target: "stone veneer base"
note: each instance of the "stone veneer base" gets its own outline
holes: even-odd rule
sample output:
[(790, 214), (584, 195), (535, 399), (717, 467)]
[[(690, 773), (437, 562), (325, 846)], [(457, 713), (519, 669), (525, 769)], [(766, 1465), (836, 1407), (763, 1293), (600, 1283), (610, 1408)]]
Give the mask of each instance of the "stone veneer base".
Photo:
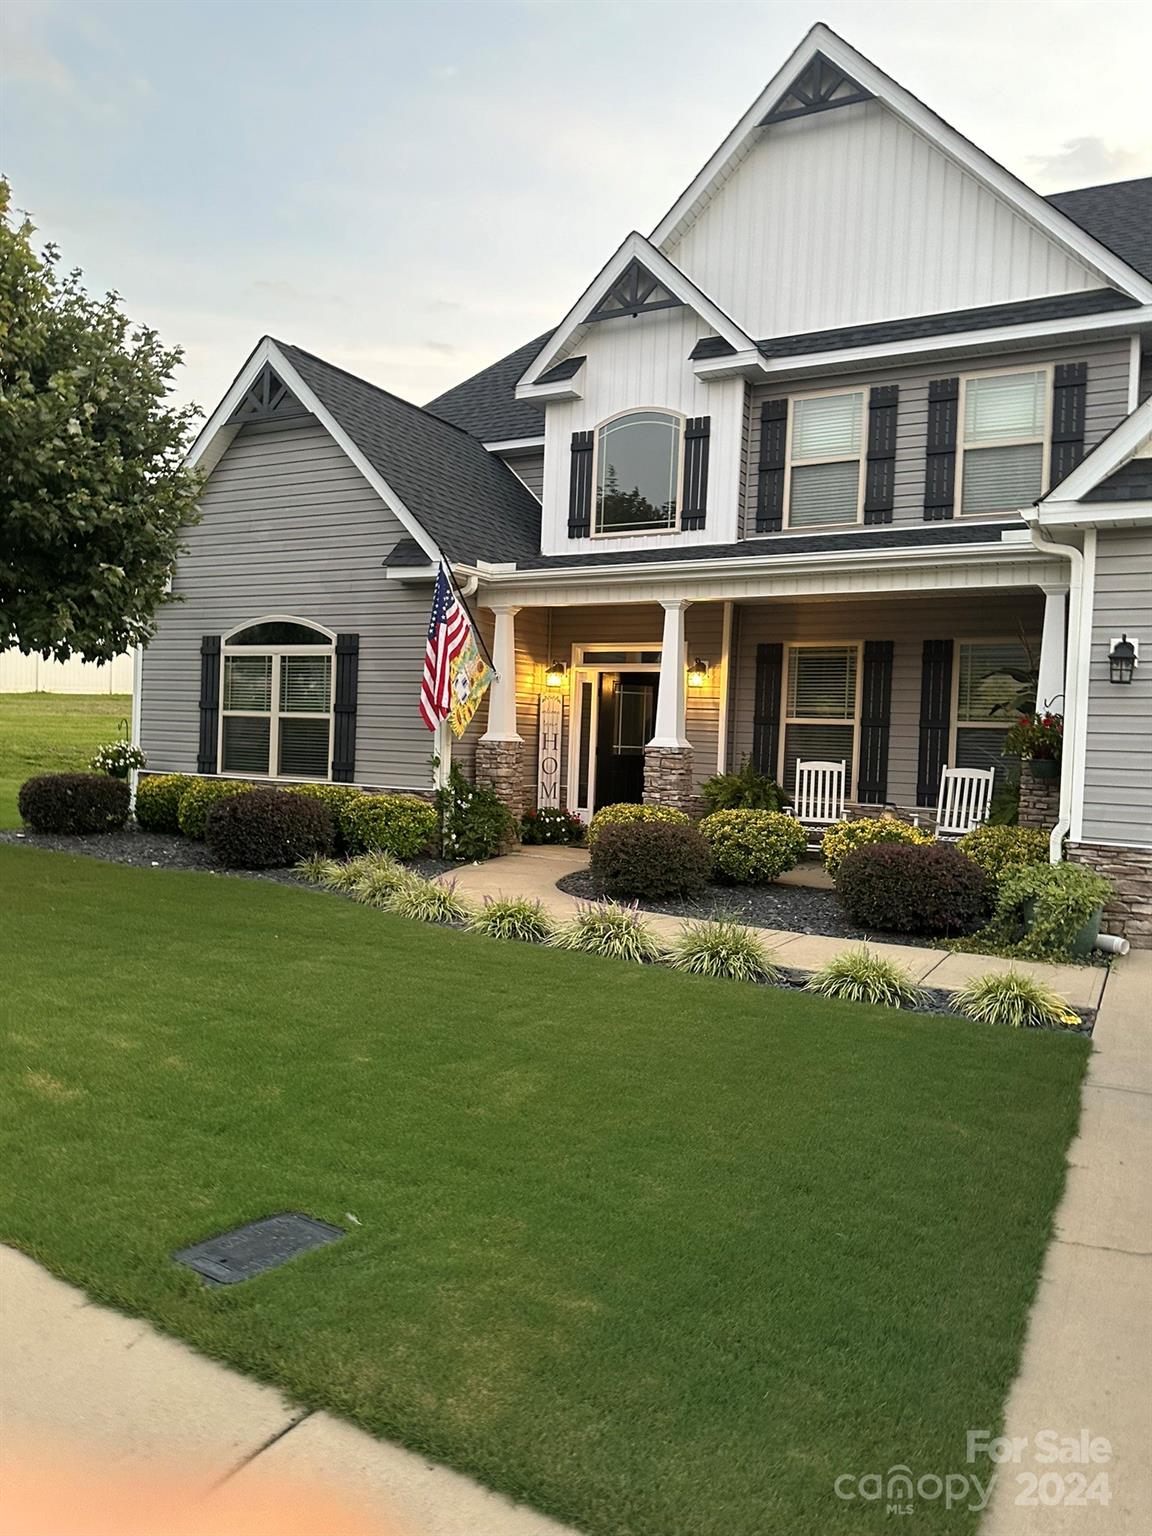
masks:
[(523, 742), (518, 740), (486, 740), (482, 738), (477, 742), (475, 754), (474, 779), (477, 786), (491, 787), (518, 820), (527, 808), (523, 769)]
[(1029, 763), (1025, 762), (1021, 769), (1019, 816), (1019, 825), (1050, 831), (1059, 820), (1060, 779), (1039, 779), (1033, 776)]
[(1133, 948), (1152, 949), (1152, 848), (1122, 847), (1108, 844), (1068, 843), (1065, 856), (1070, 860), (1087, 865), (1111, 880), (1116, 889), (1116, 896), (1105, 909), (1101, 931), (1126, 937)]
[(644, 779), (643, 800), (646, 805), (671, 807), (689, 814), (699, 814), (703, 807), (694, 782), (692, 748), (646, 747), (644, 753)]

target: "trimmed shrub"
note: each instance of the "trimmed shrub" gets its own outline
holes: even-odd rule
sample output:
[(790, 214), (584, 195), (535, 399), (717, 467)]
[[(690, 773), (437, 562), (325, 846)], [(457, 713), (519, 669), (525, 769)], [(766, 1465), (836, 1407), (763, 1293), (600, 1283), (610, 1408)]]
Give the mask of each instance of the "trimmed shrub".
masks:
[(779, 981), (783, 973), (770, 949), (749, 929), (730, 919), (698, 922), (685, 922), (668, 955), (667, 963), (674, 970), (698, 976), (761, 983)]
[(561, 844), (566, 845), (582, 843), (585, 835), (585, 826), (580, 818), (567, 810), (556, 807), (544, 807), (527, 811), (521, 819), (520, 830), (521, 841), (527, 845)]
[(714, 775), (701, 786), (701, 793), (709, 813), (731, 809), (758, 809), (774, 811), (782, 811), (790, 803), (787, 795), (771, 776), (758, 771), (746, 757), (737, 773)]
[(396, 915), (419, 921), (448, 925), (466, 924), (472, 916), (472, 909), (456, 895), (454, 882), (439, 882), (410, 875), (393, 889), (385, 909)]
[(1031, 1029), (1078, 1028), (1082, 1021), (1064, 998), (1034, 978), (1013, 969), (1003, 973), (989, 973), (968, 982), (953, 998), (953, 1006), (959, 1013), (976, 1022)]
[(138, 780), (135, 804), (135, 818), (139, 827), (144, 831), (177, 834), (180, 830), (178, 817), (181, 798), (194, 781), (190, 775), (172, 773), (143, 776)]
[(1065, 958), (1097, 908), (1106, 905), (1114, 893), (1111, 881), (1085, 866), (1070, 863), (1046, 864), (1009, 866), (1000, 878), (994, 915), (981, 935), (995, 948), (1010, 948), (1023, 959), (1054, 959)]
[(640, 963), (660, 959), (661, 950), (649, 927), (642, 921), (635, 906), (626, 908), (610, 902), (581, 904), (576, 916), (562, 927), (553, 940), (555, 948)]
[(109, 832), (123, 827), (128, 815), (130, 792), (127, 782), (103, 774), (83, 773), (58, 773), (34, 777), (26, 781), (19, 790), (18, 805), (20, 816), (33, 830), (41, 833), (83, 835)]
[(556, 924), (540, 902), (523, 899), (499, 899), (485, 898), (483, 907), (469, 922), (470, 929), (493, 938), (543, 944), (551, 942), (556, 932)]
[(807, 840), (805, 830), (799, 821), (786, 813), (761, 810), (728, 810), (714, 813), (701, 821), (699, 830), (712, 848), (714, 877), (729, 883), (746, 884), (769, 883), (798, 863), (805, 853)]
[(338, 813), (339, 830), (347, 849), (354, 854), (380, 850), (398, 859), (410, 859), (427, 852), (435, 841), (437, 830), (437, 814), (434, 805), (415, 796), (398, 794), (376, 794), (362, 793), (345, 805)]
[(208, 814), (212, 807), (225, 798), (255, 791), (259, 786), (240, 780), (213, 778), (192, 778), (179, 802), (178, 817), (178, 829), (184, 836), (202, 841), (205, 837)]
[(596, 888), (609, 895), (653, 899), (697, 894), (707, 886), (711, 874), (712, 856), (708, 843), (693, 826), (641, 820), (629, 823), (611, 823), (601, 828), (591, 851), (591, 872)]
[(954, 847), (936, 843), (918, 846), (883, 843), (860, 848), (845, 859), (839, 870), (836, 889), (841, 905), (851, 922), (864, 929), (903, 933), (932, 935), (967, 934), (979, 926), (986, 908), (988, 885), (984, 871)]
[(441, 828), (440, 849), (445, 858), (466, 862), (480, 862), (504, 854), (518, 839), (518, 824), (508, 808), (491, 787), (471, 784), (457, 769), (452, 768), (448, 785), (437, 791), (436, 802)]
[(334, 834), (334, 849), (338, 852), (344, 851), (344, 840), (341, 828), (341, 817), (346, 808), (363, 795), (364, 791), (352, 785), (336, 783), (307, 783), (284, 786), (284, 793), (301, 795), (319, 801), (327, 807), (332, 818)]
[(606, 825), (639, 822), (658, 822), (683, 826), (690, 825), (690, 818), (683, 812), (674, 808), (633, 803), (619, 803), (603, 807), (592, 816), (588, 829), (587, 836), (589, 847), (593, 847), (600, 832)]
[(827, 829), (821, 842), (821, 854), (828, 873), (835, 879), (844, 860), (859, 848), (880, 843), (892, 843), (908, 845), (925, 845), (932, 841), (930, 834), (890, 815), (842, 821)]
[(861, 945), (843, 952), (810, 976), (805, 989), (823, 996), (855, 1002), (894, 1007), (914, 1007), (923, 1002), (926, 994), (908, 970)]
[(1049, 857), (1049, 836), (1047, 832), (1037, 828), (1003, 825), (984, 825), (976, 828), (958, 840), (957, 847), (984, 870), (992, 890), (996, 890), (1005, 871), (1015, 866), (1047, 865)]
[(227, 867), (246, 869), (281, 868), (295, 863), (305, 856), (329, 851), (333, 834), (331, 814), (322, 803), (271, 789), (259, 789), (243, 795), (226, 797), (208, 809), (205, 841), (214, 858)]

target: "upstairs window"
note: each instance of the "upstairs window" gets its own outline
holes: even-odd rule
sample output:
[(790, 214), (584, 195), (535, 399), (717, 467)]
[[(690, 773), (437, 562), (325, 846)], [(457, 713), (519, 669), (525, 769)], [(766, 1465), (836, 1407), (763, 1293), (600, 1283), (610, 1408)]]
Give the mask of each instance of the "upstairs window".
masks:
[(802, 528), (859, 522), (863, 495), (864, 465), (862, 450), (864, 393), (856, 392), (795, 399), (792, 404), (790, 436), (786, 526)]
[(960, 403), (961, 443), (959, 471), (961, 478), (960, 506), (964, 513), (1003, 512), (1029, 506), (1043, 493), (1048, 432), (1050, 372), (1046, 369), (964, 378)]
[(682, 419), (677, 415), (646, 409), (618, 416), (599, 426), (596, 442), (596, 480), (595, 533), (604, 535), (667, 530), (676, 528), (681, 467)]
[(265, 620), (234, 633), (224, 640), (219, 757), (221, 772), (291, 778), (328, 779), (330, 775), (333, 695), (333, 637), (315, 627), (291, 620)]

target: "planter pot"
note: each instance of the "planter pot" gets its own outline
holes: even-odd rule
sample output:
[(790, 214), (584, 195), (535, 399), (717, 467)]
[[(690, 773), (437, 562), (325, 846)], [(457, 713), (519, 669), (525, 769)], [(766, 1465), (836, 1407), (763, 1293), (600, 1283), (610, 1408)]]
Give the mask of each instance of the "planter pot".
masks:
[(1060, 776), (1060, 765), (1058, 759), (1046, 758), (1034, 758), (1029, 760), (1031, 772), (1034, 779), (1039, 780), (1057, 780)]
[[(1099, 935), (1103, 912), (1103, 906), (1097, 906), (1083, 926), (1071, 941), (1068, 952), (1072, 957), (1081, 958), (1088, 956), (1091, 952)], [(1022, 911), (1026, 932), (1030, 932), (1033, 926), (1035, 911), (1035, 903), (1031, 900), (1024, 904)]]

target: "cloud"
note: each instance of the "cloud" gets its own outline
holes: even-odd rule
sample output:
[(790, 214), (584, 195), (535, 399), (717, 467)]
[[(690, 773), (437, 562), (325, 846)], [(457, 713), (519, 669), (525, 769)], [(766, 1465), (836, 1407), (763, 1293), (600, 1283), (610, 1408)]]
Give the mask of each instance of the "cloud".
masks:
[(1152, 155), (1148, 146), (1136, 148), (1110, 144), (1097, 136), (1085, 136), (1066, 141), (1059, 151), (1046, 156), (1028, 156), (1028, 162), (1034, 169), (1031, 178), (1054, 189), (1123, 179), (1141, 175), (1148, 171)]
[(73, 74), (62, 60), (56, 56), (41, 37), (37, 35), (39, 23), (44, 14), (44, 7), (27, 3), (23, 0), (8, 0), (0, 9), (0, 76), (10, 81), (22, 81), (49, 87), (63, 94), (72, 94), (76, 84)]

